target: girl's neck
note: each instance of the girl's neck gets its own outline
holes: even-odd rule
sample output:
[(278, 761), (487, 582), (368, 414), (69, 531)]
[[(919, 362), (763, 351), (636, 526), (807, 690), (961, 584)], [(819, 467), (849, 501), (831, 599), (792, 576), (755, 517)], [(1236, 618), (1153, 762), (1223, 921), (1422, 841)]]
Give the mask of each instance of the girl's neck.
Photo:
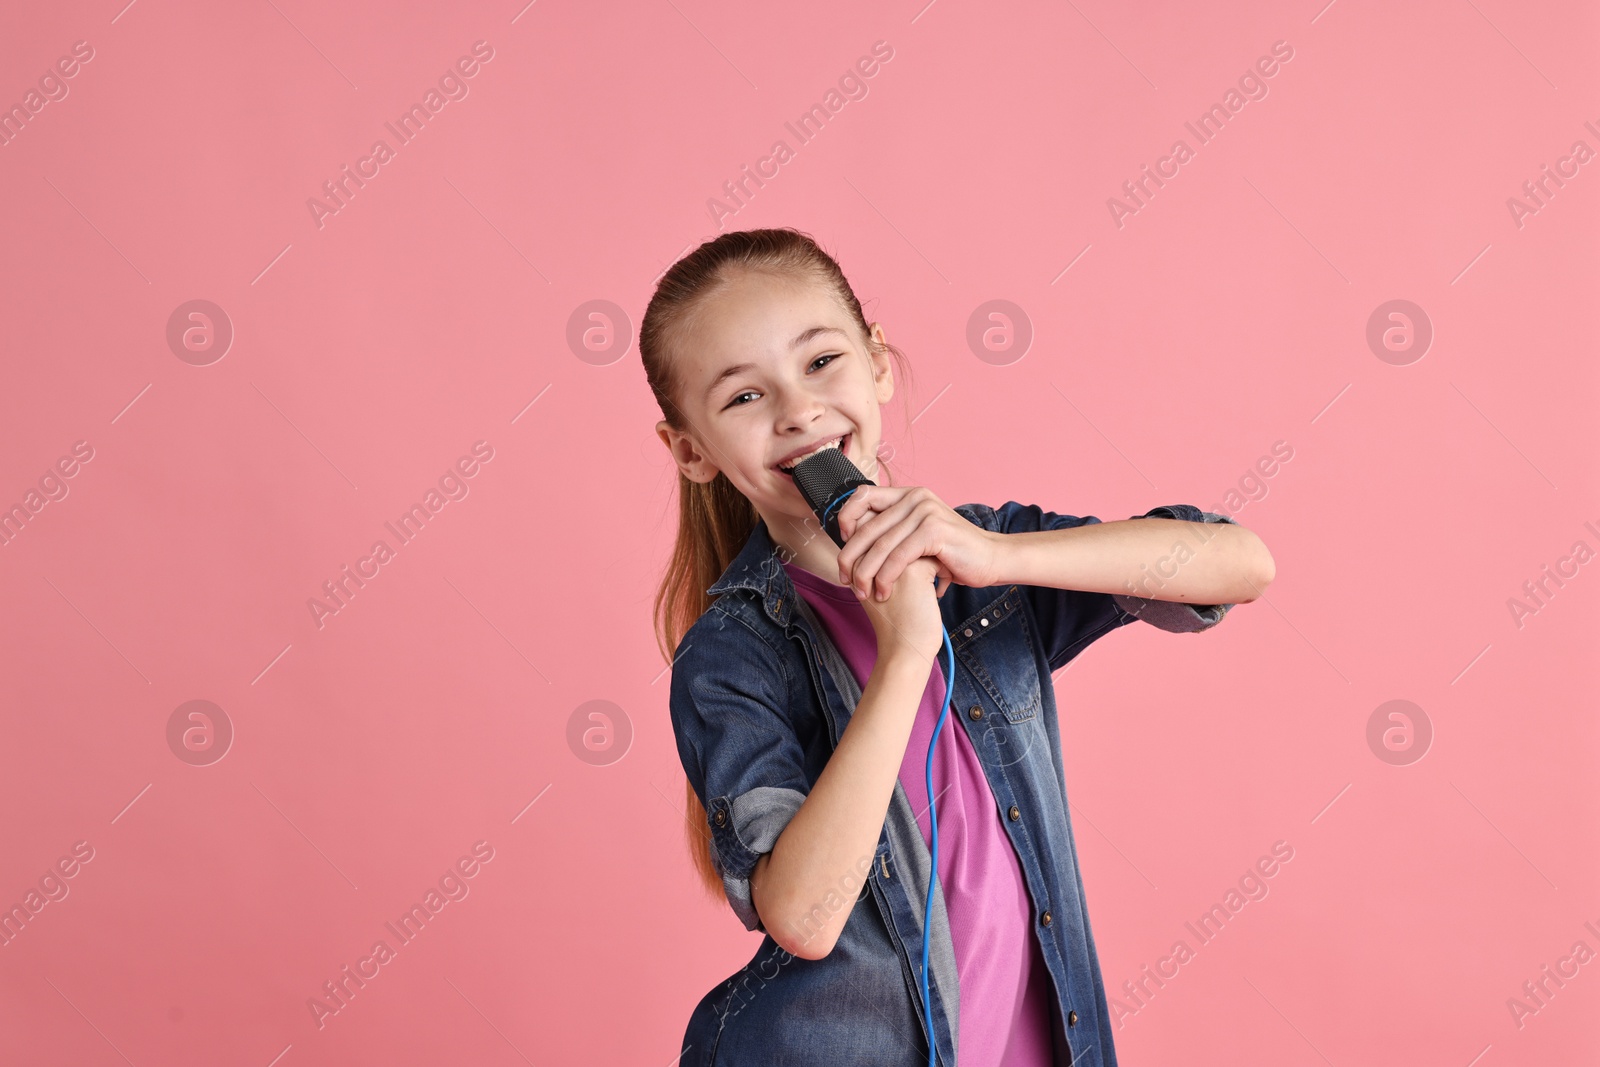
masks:
[(839, 548), (821, 528), (813, 515), (798, 521), (779, 516), (767, 519), (768, 532), (777, 546), (780, 560), (794, 565), (834, 585), (841, 584), (837, 581)]

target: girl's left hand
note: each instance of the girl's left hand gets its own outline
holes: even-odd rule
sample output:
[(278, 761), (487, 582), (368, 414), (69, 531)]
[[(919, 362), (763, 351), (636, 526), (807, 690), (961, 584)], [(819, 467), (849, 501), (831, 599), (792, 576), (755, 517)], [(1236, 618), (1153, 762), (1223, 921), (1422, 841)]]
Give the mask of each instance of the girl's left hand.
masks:
[(976, 525), (953, 510), (927, 488), (865, 485), (858, 487), (839, 511), (839, 528), (846, 542), (839, 554), (840, 582), (854, 587), (859, 598), (870, 595), (881, 601), (888, 597), (901, 573), (910, 562), (928, 555), (939, 561), (936, 595), (942, 596), (952, 581), (978, 589), (993, 583), (999, 536)]

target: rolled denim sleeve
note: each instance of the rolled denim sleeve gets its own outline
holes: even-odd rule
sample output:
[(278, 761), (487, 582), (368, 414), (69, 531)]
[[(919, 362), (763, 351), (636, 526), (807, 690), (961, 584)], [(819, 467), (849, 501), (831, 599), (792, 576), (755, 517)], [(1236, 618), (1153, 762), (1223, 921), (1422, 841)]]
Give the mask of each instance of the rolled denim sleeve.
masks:
[(747, 930), (765, 931), (753, 902), (749, 878), (760, 856), (769, 852), (809, 792), (802, 748), (788, 712), (789, 681), (780, 655), (760, 635), (714, 606), (686, 634), (673, 668), (669, 709), (683, 769), (705, 810), (714, 860), (730, 905)]
[[(1113, 594), (1116, 605), (1132, 617), (1168, 631), (1184, 633), (1201, 632), (1217, 625), (1231, 608), (1233, 604), (1199, 605), (1120, 594)], [(1203, 511), (1193, 505), (1180, 504), (1160, 507), (1130, 518), (1168, 518), (1194, 522), (1237, 524), (1235, 520), (1225, 515)]]

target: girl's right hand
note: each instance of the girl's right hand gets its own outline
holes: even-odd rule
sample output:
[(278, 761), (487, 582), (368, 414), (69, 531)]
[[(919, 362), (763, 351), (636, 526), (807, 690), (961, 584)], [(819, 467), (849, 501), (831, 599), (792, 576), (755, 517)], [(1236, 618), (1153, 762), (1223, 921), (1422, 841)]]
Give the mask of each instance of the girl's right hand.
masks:
[(941, 572), (938, 557), (924, 556), (910, 562), (896, 581), (889, 597), (881, 602), (870, 597), (857, 600), (865, 609), (876, 633), (879, 658), (909, 652), (931, 665), (942, 649), (944, 638), (944, 629), (935, 588), (935, 578)]

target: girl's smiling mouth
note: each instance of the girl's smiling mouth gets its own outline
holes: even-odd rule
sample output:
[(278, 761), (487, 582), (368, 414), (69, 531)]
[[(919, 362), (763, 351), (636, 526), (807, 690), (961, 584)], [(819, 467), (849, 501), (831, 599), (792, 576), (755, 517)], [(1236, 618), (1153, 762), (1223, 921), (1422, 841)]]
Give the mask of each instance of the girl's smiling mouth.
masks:
[[(836, 439), (838, 442), (837, 446), (832, 446), (825, 442), (822, 447), (836, 447), (843, 453), (848, 457), (848, 448), (852, 440), (853, 432), (848, 432)], [(798, 460), (787, 468), (775, 465), (774, 469), (792, 481), (793, 479), (792, 467), (798, 464)], [(816, 449), (806, 455), (815, 454)]]

